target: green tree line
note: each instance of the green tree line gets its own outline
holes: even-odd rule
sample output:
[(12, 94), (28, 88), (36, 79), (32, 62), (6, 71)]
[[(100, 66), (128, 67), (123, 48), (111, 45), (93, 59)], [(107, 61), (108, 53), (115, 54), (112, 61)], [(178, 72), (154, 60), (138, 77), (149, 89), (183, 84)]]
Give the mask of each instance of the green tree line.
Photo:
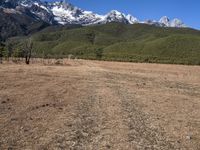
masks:
[(12, 41), (8, 41), (4, 43), (2, 42), (0, 42), (0, 63), (4, 62), (3, 61), (3, 58), (8, 59), (10, 58), (8, 57), (24, 58), (25, 58), (25, 63), (28, 64), (30, 63), (31, 55), (32, 57), (32, 52), (33, 44), (31, 39), (28, 39), (26, 40), (17, 47), (15, 47), (16, 44)]

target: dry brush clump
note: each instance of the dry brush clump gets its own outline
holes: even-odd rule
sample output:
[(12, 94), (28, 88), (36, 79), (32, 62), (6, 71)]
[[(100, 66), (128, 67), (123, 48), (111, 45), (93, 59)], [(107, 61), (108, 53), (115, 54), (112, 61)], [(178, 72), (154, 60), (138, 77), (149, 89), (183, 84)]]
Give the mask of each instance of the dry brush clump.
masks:
[[(31, 64), (46, 65), (48, 66), (49, 65), (67, 66), (71, 66), (70, 65), (72, 61), (74, 62), (78, 62), (79, 60), (64, 58), (66, 59), (54, 59), (50, 58), (52, 59), (36, 58), (31, 58), (29, 61), (30, 66)], [(5, 64), (24, 64), (25, 61), (26, 63), (26, 58), (20, 57), (10, 57), (9, 59), (5, 58), (2, 59), (2, 63)]]

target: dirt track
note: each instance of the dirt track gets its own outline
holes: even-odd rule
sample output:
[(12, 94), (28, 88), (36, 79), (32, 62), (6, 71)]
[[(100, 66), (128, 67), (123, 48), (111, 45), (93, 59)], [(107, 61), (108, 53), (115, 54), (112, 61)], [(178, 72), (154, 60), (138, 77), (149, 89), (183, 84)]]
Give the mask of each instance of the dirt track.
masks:
[(14, 64), (0, 65), (0, 149), (50, 149), (105, 150), (109, 149), (116, 150), (144, 149), (153, 150), (171, 150), (175, 149), (192, 150), (200, 150), (200, 66), (194, 66), (163, 65), (151, 64), (141, 64), (91, 61), (75, 60), (77, 61), (69, 61), (66, 66), (18, 65)]

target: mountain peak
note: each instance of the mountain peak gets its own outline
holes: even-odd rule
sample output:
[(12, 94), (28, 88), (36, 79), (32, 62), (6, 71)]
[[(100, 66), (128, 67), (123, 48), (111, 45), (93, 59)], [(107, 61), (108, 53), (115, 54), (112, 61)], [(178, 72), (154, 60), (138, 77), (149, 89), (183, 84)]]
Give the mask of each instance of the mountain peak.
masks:
[(106, 14), (105, 18), (105, 22), (119, 22), (128, 24), (128, 20), (126, 18), (125, 14), (122, 13), (116, 10), (111, 10), (110, 12)]
[(112, 10), (108, 13), (111, 14), (122, 15), (122, 13), (117, 10)]
[(186, 25), (179, 19), (176, 18), (172, 20), (170, 25), (172, 26), (170, 27), (186, 27)]
[(163, 24), (167, 27), (171, 26), (170, 25), (170, 19), (166, 16), (164, 16), (160, 18), (159, 23)]
[(126, 16), (127, 21), (128, 20), (130, 24), (139, 23), (139, 20), (135, 17), (129, 14)]
[(181, 20), (176, 18), (172, 20), (171, 20), (166, 16), (165, 16), (161, 17), (161, 19), (159, 20), (159, 24), (160, 23), (167, 27), (186, 27), (186, 26)]

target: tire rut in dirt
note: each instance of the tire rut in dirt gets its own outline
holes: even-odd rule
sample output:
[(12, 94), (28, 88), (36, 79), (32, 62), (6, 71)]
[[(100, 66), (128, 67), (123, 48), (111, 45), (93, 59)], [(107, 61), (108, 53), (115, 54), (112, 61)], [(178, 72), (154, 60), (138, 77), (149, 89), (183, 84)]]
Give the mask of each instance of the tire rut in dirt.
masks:
[(91, 86), (93, 87), (87, 86), (89, 87), (85, 88), (81, 95), (79, 95), (78, 100), (69, 108), (68, 113), (63, 119), (62, 127), (57, 132), (54, 136), (49, 143), (39, 148), (58, 149), (64, 149), (79, 150), (92, 149), (98, 146), (95, 143), (96, 138), (99, 133), (100, 129), (99, 128), (99, 113), (95, 109), (98, 102), (97, 102), (96, 98), (93, 94), (93, 90), (90, 89), (95, 89), (92, 84)]
[[(104, 74), (100, 73), (95, 74), (94, 71), (95, 79), (91, 78), (91, 85), (87, 87), (88, 91), (86, 91), (88, 97), (81, 97), (80, 101), (75, 104), (73, 112), (73, 118), (71, 122), (71, 126), (68, 126), (68, 132), (65, 133), (65, 136), (56, 137), (60, 141), (58, 141), (60, 149), (68, 148), (69, 149), (87, 150), (100, 149), (127, 149), (131, 147), (128, 142), (128, 128), (123, 122), (123, 114), (121, 111), (121, 100), (113, 92), (111, 87), (107, 85), (104, 76)], [(96, 78), (99, 78), (100, 76), (101, 80), (96, 81)]]
[(95, 98), (92, 96), (90, 96), (87, 100), (83, 101), (80, 102), (77, 107), (76, 110), (77, 111), (74, 117), (75, 118), (74, 123), (74, 124), (72, 127), (72, 131), (75, 131), (72, 133), (71, 140), (73, 141), (73, 145), (70, 147), (73, 149), (80, 149), (78, 150), (85, 149), (92, 149), (90, 148), (98, 146), (93, 144), (95, 144), (95, 139), (99, 133), (100, 131), (98, 125), (99, 127), (99, 118), (98, 113), (92, 110), (95, 106)]
[(129, 87), (122, 85), (116, 83), (115, 81), (120, 81), (124, 80), (123, 78), (116, 80), (110, 80), (112, 79), (111, 74), (110, 76), (109, 73), (106, 75), (109, 81), (114, 82), (112, 83), (116, 85), (112, 88), (121, 100), (121, 106), (122, 111), (125, 116), (123, 120), (125, 125), (129, 128), (128, 139), (129, 143), (131, 143), (131, 145), (135, 145), (134, 149), (138, 149), (142, 150), (145, 149), (160, 150), (160, 149), (164, 150), (175, 149), (179, 147), (175, 143), (168, 140), (162, 128), (155, 128), (151, 127), (151, 123), (147, 120), (150, 120), (150, 116), (149, 116), (143, 112), (141, 107), (138, 103), (135, 97), (133, 91), (131, 94), (129, 91)]
[(133, 143), (138, 146), (136, 147), (139, 149), (150, 149), (155, 150), (166, 149), (164, 150), (174, 149), (173, 145), (166, 139), (164, 133), (161, 129), (153, 128), (152, 128), (150, 123), (148, 122), (149, 116), (142, 112), (135, 102), (131, 101), (130, 101), (126, 99), (126, 100), (123, 101), (123, 105), (122, 106), (127, 115), (125, 122), (128, 126), (130, 131), (128, 135), (129, 139), (129, 142)]

